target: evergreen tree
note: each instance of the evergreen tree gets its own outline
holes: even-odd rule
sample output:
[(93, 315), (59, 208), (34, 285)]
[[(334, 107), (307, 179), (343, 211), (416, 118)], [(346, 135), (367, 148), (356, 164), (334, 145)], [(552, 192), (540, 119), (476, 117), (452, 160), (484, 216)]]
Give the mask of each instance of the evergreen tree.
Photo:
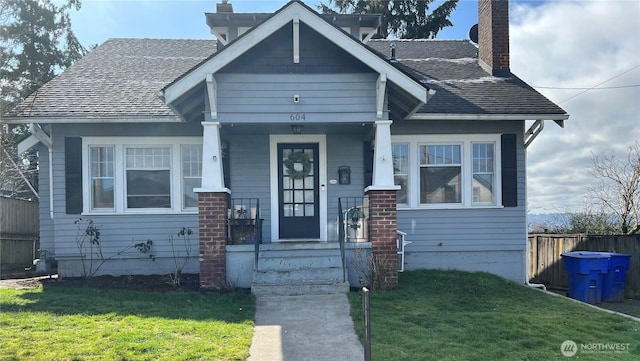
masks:
[(79, 42), (72, 30), (69, 13), (70, 9), (80, 10), (80, 0), (70, 0), (59, 6), (55, 4), (53, 0), (3, 0), (0, 6), (0, 45), (0, 71), (3, 111), (7, 111), (12, 105), (29, 95), (84, 55), (86, 51)]
[(321, 3), (317, 8), (324, 13), (363, 14), (382, 14), (382, 23), (378, 34), (385, 39), (390, 36), (407, 39), (428, 38), (435, 38), (440, 30), (453, 25), (449, 19), (452, 12), (456, 7), (459, 0), (446, 0), (429, 14), (429, 7), (435, 0), (329, 0), (329, 4)]
[[(69, 10), (80, 10), (80, 0), (67, 0), (63, 3), (52, 0), (1, 0), (0, 5), (0, 118), (20, 101), (34, 92), (40, 87), (83, 56), (86, 52), (72, 31)], [(10, 127), (5, 124), (0, 128), (0, 194), (30, 198), (26, 179), (34, 180), (37, 167), (33, 155), (17, 155), (15, 145), (28, 135), (24, 127)]]

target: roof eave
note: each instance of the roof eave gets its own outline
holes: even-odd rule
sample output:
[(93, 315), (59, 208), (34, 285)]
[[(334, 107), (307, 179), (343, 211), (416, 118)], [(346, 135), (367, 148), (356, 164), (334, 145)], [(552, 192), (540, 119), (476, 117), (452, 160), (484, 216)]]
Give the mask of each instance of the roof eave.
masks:
[(182, 121), (179, 117), (171, 115), (173, 116), (126, 116), (84, 117), (61, 116), (47, 117), (38, 116), (34, 117), (9, 117), (1, 119), (3, 122), (9, 124), (27, 124), (31, 123), (46, 124), (65, 124), (88, 123), (177, 123)]
[(553, 120), (561, 126), (564, 126), (559, 123), (561, 123), (569, 118), (569, 114), (563, 113), (565, 114), (467, 114), (445, 113), (418, 113), (413, 115), (407, 119), (424, 120), (496, 120), (511, 121), (534, 120)]

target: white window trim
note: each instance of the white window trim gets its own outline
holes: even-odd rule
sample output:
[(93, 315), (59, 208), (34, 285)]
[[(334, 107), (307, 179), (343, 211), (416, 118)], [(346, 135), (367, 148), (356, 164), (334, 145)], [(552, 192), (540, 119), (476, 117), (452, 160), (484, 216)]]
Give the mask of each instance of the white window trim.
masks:
[[(202, 137), (82, 137), (82, 155), (83, 215), (154, 214), (197, 214), (198, 208), (182, 208), (182, 199), (181, 145), (189, 144), (202, 145)], [(170, 180), (171, 184), (171, 208), (126, 209), (126, 195), (125, 148), (138, 147), (151, 147), (149, 146), (169, 147), (171, 156)], [(114, 209), (91, 209), (90, 160), (90, 146), (114, 146)]]
[[(407, 198), (408, 204), (397, 204), (398, 210), (411, 209), (421, 210), (426, 209), (469, 209), (502, 208), (502, 198), (501, 134), (447, 134), (445, 135), (392, 135), (391, 140), (393, 144), (399, 143), (410, 144), (408, 153), (409, 161)], [(419, 193), (419, 179), (420, 173), (419, 146), (425, 144), (462, 144), (462, 203), (458, 204), (447, 203), (429, 204), (420, 204)], [(473, 204), (472, 169), (472, 143), (491, 143), (495, 144), (494, 154), (495, 160), (494, 174), (495, 178), (495, 204)]]

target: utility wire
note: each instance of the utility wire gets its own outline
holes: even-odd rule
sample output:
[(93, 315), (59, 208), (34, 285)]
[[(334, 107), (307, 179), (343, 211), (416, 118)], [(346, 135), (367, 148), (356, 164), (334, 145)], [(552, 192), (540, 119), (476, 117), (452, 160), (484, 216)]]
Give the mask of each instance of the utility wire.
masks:
[(606, 83), (627, 73), (640, 67), (640, 64), (639, 64), (625, 71), (606, 80), (590, 88), (588, 88), (574, 95), (559, 102), (558, 104), (561, 104), (577, 97), (578, 96), (583, 94), (600, 86), (601, 85)]
[(631, 88), (640, 87), (640, 84), (637, 84), (633, 85), (616, 86), (604, 87), (587, 88), (579, 87), (562, 87), (540, 86), (532, 86), (533, 88), (542, 89), (566, 90), (607, 90), (612, 89)]

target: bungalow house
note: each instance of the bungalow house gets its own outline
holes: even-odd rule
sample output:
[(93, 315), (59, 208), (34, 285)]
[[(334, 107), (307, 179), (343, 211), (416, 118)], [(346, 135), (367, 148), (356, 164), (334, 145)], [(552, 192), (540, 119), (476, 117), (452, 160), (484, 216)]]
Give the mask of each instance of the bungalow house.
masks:
[[(373, 39), (381, 20), (375, 15), (321, 15), (300, 1), (291, 1), (273, 14), (235, 12), (225, 0), (205, 20), (216, 40), (109, 39), (4, 116), (9, 124), (29, 124), (33, 135), (20, 145), (20, 150), (37, 147), (40, 157), (40, 234), (42, 249), (57, 261), (60, 277), (81, 276), (83, 265), (96, 251), (81, 250), (82, 223), (91, 218), (99, 229), (102, 252), (110, 257), (97, 274), (163, 274), (173, 271), (175, 258), (188, 259), (183, 272), (200, 273), (201, 287), (214, 289), (230, 284), (257, 289), (285, 283), (301, 293), (320, 286), (357, 286), (363, 275), (357, 265), (373, 265), (385, 288), (397, 284), (397, 270), (430, 268), (487, 271), (518, 282), (526, 281), (526, 146), (539, 132), (545, 119), (561, 124), (569, 115), (509, 71), (508, 1), (480, 0), (477, 42), (459, 41)], [(129, 244), (152, 239), (155, 261), (135, 251), (119, 252)], [(184, 226), (194, 231), (184, 244), (176, 234)], [(525, 121), (537, 121), (527, 130)]]

